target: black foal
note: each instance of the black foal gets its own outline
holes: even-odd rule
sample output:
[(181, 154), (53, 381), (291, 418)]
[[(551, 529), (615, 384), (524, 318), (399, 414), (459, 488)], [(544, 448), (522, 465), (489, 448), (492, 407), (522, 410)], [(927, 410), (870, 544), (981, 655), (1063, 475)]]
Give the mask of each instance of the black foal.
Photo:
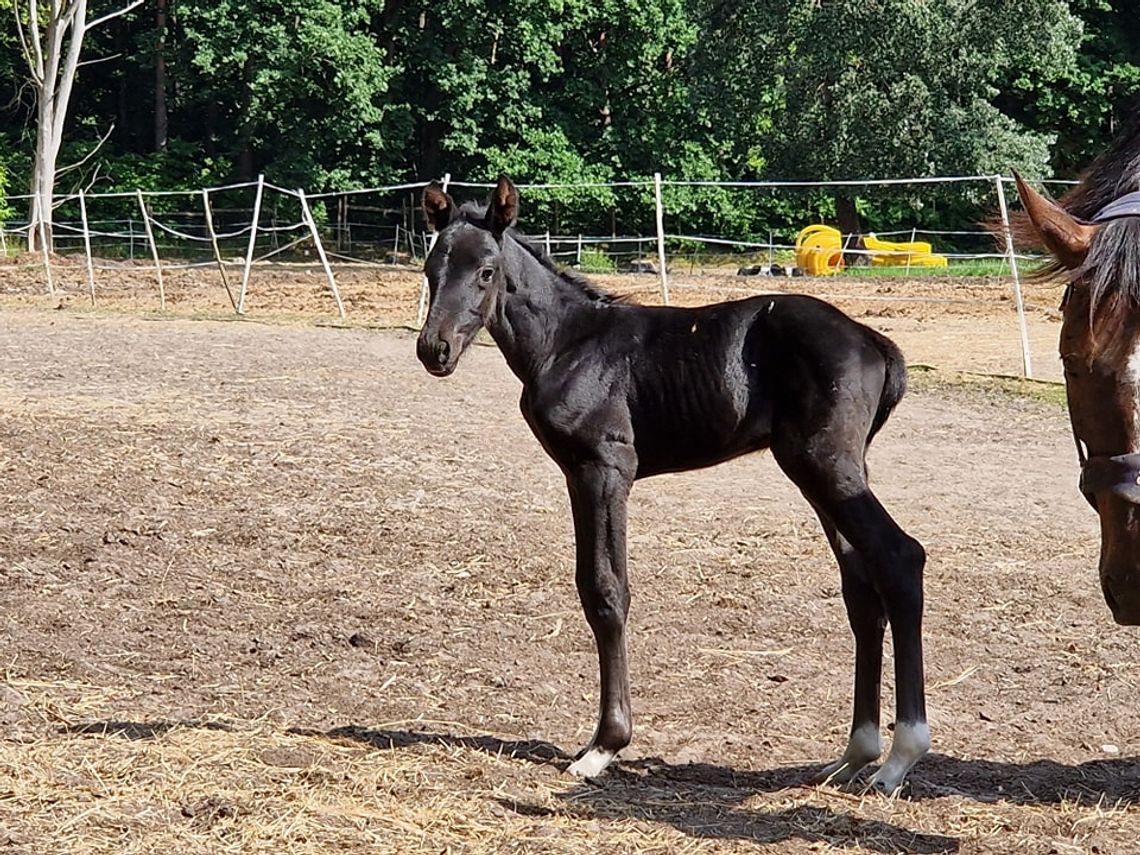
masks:
[(856, 643), (854, 714), (848, 745), (842, 757), (822, 770), (819, 779), (846, 782), (880, 756), (880, 686), (884, 629), (891, 624), (896, 657), (897, 719), (891, 754), (870, 781), (878, 790), (893, 792), (929, 746), (921, 645), (923, 547), (896, 524), (867, 486), (866, 447), (905, 392), (905, 363), (892, 341), (817, 299), (798, 295), (763, 296), (692, 309), (624, 304), (572, 273), (560, 270), (514, 230), (519, 194), (509, 180), (501, 178), (487, 208), (459, 207), (435, 184), (424, 190), (424, 210), (439, 238), (426, 263), (431, 298), (430, 313), (416, 345), (419, 358), (432, 375), (448, 376), (480, 329), (486, 327), (523, 385), (521, 412), (544, 448), (565, 473), (575, 525), (577, 589), (600, 654), (600, 716), (595, 734), (570, 768), (581, 776), (597, 776), (630, 741), (632, 730), (625, 629), (629, 602), (626, 561), (626, 502), (634, 480), (656, 474), (705, 467), (765, 447), (813, 506), (839, 562), (845, 604)]

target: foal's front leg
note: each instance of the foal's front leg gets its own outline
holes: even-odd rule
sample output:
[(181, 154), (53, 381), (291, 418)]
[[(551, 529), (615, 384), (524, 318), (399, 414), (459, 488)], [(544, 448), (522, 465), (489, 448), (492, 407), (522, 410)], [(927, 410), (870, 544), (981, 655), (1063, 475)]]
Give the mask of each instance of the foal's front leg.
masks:
[(569, 768), (569, 772), (582, 777), (594, 777), (601, 773), (631, 740), (632, 723), (625, 629), (630, 598), (626, 570), (626, 508), (633, 475), (626, 466), (593, 462), (575, 468), (567, 476), (576, 536), (576, 583), (586, 618), (595, 636), (600, 663), (600, 704), (598, 725), (592, 739)]

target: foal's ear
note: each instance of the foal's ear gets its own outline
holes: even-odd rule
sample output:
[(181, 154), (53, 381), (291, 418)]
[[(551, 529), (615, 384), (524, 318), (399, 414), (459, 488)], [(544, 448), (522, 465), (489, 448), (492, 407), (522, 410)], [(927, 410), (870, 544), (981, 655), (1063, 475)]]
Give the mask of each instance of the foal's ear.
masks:
[(457, 208), (452, 198), (443, 189), (439, 183), (434, 181), (425, 187), (422, 198), (422, 205), (425, 218), (432, 230), (438, 232), (443, 230), (455, 217), (457, 213)]
[(514, 225), (517, 220), (519, 204), (519, 197), (517, 189), (508, 177), (501, 175), (492, 193), (487, 213), (487, 221), (489, 229), (498, 240), (506, 230)]
[(1080, 222), (1059, 205), (1033, 189), (1014, 171), (1019, 196), (1029, 221), (1044, 247), (1066, 268), (1075, 269), (1083, 265), (1098, 227)]

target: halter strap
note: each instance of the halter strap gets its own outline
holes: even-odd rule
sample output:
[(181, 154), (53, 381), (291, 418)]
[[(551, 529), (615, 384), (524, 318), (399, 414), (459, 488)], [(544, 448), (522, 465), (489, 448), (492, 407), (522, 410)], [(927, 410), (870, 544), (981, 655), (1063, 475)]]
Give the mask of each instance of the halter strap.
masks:
[(1127, 217), (1140, 217), (1140, 191), (1133, 191), (1118, 198), (1104, 207), (1094, 215), (1090, 222), (1096, 224)]
[(1080, 480), (1080, 490), (1088, 497), (1105, 491), (1134, 504), (1140, 504), (1140, 454), (1134, 453), (1117, 456), (1098, 456), (1089, 458), (1083, 465)]
[[(1134, 504), (1140, 504), (1140, 453), (1088, 456), (1084, 444), (1079, 437), (1071, 408), (1069, 408), (1071, 425), (1081, 471), (1079, 489), (1096, 511), (1095, 493), (1107, 492)], [(1140, 189), (1121, 196), (1098, 211), (1089, 222), (1096, 224), (1129, 217), (1140, 217)], [(1070, 298), (1073, 287), (1071, 282), (1066, 289), (1060, 305), (1063, 311)]]

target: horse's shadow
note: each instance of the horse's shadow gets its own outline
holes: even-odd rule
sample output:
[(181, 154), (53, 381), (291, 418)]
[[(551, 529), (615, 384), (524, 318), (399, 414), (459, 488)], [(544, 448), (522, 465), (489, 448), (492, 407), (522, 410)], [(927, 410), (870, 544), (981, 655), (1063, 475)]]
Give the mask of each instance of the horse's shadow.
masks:
[[(803, 765), (752, 771), (705, 763), (671, 764), (655, 757), (618, 762), (598, 781), (582, 782), (559, 794), (559, 808), (500, 796), (500, 807), (524, 815), (547, 815), (555, 812), (584, 820), (636, 820), (669, 825), (693, 837), (772, 843), (790, 840), (855, 845), (881, 852), (948, 853), (959, 851), (958, 838), (912, 831), (900, 826), (808, 805), (772, 810), (746, 806), (751, 796), (804, 786), (819, 767)], [(1045, 760), (1022, 763), (959, 759), (933, 753), (924, 759), (911, 774), (906, 796), (914, 802), (954, 796), (981, 802), (1036, 806), (1065, 803), (1125, 805), (1140, 804), (1140, 757), (1097, 760), (1071, 765)], [(296, 728), (291, 733), (312, 737), (355, 741), (383, 751), (406, 750), (422, 744), (461, 748), (565, 770), (572, 758), (558, 747), (542, 740), (506, 740), (491, 736), (469, 736), (406, 730), (369, 729), (349, 726), (326, 731)], [(129, 739), (152, 739), (174, 727), (228, 728), (223, 722), (129, 722), (109, 721), (68, 726), (68, 733), (113, 735)]]
[[(759, 772), (741, 772), (730, 768), (706, 764), (672, 765), (658, 759), (647, 758), (616, 764), (598, 782), (583, 782), (557, 795), (562, 803), (557, 809), (516, 799), (499, 798), (499, 804), (507, 810), (530, 816), (556, 813), (582, 820), (635, 820), (671, 826), (692, 837), (772, 843), (796, 840), (860, 846), (877, 852), (951, 853), (959, 850), (959, 841), (954, 837), (916, 832), (881, 820), (865, 819), (807, 804), (773, 811), (743, 806), (751, 795), (801, 786), (818, 767), (798, 766)], [(357, 740), (382, 750), (400, 750), (423, 744), (466, 748), (537, 764), (549, 764), (564, 770), (573, 758), (554, 745), (540, 740), (514, 741), (487, 736), (466, 736), (398, 730), (370, 730), (344, 726), (324, 733), (328, 738)]]
[[(974, 759), (960, 759), (936, 753), (926, 756), (912, 772), (908, 780), (906, 795), (912, 802), (955, 796), (985, 803), (1006, 802), (1021, 805), (1042, 805), (1066, 803), (1140, 804), (1140, 757), (1094, 760), (1072, 765), (1049, 760), (1015, 763)], [(819, 769), (818, 765), (789, 766), (757, 771), (742, 771), (729, 767), (703, 763), (671, 764), (655, 757), (619, 762), (606, 773), (605, 782), (635, 779), (648, 784), (709, 787), (742, 791), (744, 796), (806, 785)], [(511, 741), (488, 736), (459, 736), (438, 733), (341, 727), (325, 732), (326, 737), (353, 739), (383, 749), (400, 749), (422, 744), (462, 747), (536, 763), (548, 763), (565, 768), (573, 758), (553, 744), (539, 740)]]

